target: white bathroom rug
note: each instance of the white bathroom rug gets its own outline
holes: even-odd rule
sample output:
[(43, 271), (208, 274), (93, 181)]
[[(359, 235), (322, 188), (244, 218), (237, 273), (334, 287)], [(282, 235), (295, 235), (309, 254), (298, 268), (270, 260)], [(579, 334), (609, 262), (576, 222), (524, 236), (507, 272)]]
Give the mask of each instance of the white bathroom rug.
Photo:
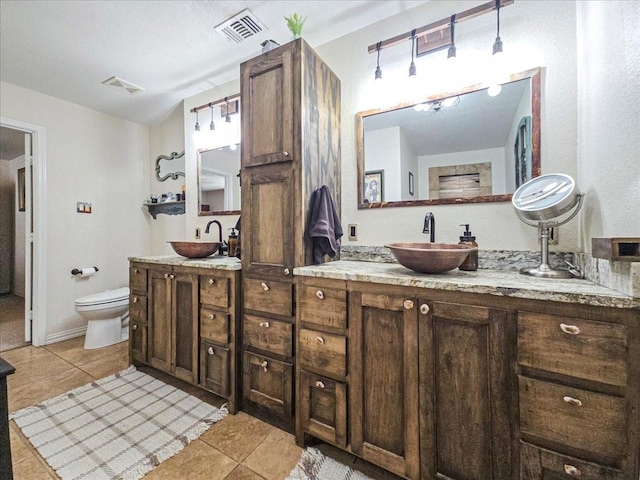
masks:
[(219, 409), (137, 370), (133, 366), (121, 372), (96, 381), (39, 404), (14, 412), (10, 416), (41, 455), (63, 480), (135, 480), (142, 477), (162, 462), (176, 454), (228, 413), (225, 406)]
[(289, 475), (285, 480), (373, 480), (364, 474), (325, 455), (319, 450), (315, 448), (309, 447), (303, 451), (300, 459)]

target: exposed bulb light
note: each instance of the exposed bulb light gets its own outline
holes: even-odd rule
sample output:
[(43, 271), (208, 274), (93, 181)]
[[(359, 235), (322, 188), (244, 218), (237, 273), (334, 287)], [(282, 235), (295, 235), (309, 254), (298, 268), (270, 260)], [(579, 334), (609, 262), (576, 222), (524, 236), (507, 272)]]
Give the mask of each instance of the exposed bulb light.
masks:
[(409, 78), (411, 79), (416, 77), (416, 67), (414, 61), (414, 53), (416, 41), (415, 32), (416, 34), (416, 29), (413, 29), (411, 35), (411, 61), (409, 69)]
[(442, 100), (441, 105), (442, 103), (442, 107), (447, 108), (452, 107), (456, 105), (460, 102), (460, 97), (458, 96), (452, 96), (454, 97), (449, 97)]
[(231, 123), (231, 117), (229, 111), (229, 103), (227, 97), (225, 97), (226, 107), (226, 111), (225, 122), (227, 123)]
[(213, 131), (215, 130), (215, 126), (213, 118), (214, 114), (213, 105), (212, 103), (209, 103), (209, 106), (211, 111), (211, 115), (210, 130)]
[(500, 0), (495, 1), (496, 6), (497, 22), (497, 35), (493, 45), (493, 55), (501, 54), (503, 50), (503, 45), (502, 41), (500, 37), (500, 6), (501, 8)]
[(488, 88), (487, 92), (489, 96), (494, 97), (501, 93), (502, 87), (500, 84), (495, 84), (497, 85), (493, 85)]
[(378, 42), (376, 46), (377, 54), (377, 66), (375, 72), (375, 80), (381, 80), (382, 78), (382, 71), (379, 64), (380, 55), (381, 45), (382, 42)]
[(198, 112), (196, 109), (196, 116), (195, 131), (198, 132), (200, 131), (200, 128), (198, 116)]
[(229, 146), (230, 150), (234, 151), (237, 150), (237, 144), (233, 143), (235, 144), (232, 144)]
[(449, 47), (447, 54), (447, 59), (455, 59), (456, 57), (455, 35), (455, 30), (456, 14), (451, 15), (450, 24), (451, 40), (451, 44)]

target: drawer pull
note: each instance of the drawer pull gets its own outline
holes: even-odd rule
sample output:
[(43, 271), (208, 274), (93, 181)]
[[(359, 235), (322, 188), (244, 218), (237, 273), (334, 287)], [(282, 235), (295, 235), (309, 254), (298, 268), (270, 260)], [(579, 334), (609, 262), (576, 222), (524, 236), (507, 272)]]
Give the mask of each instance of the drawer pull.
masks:
[(580, 332), (580, 328), (574, 325), (569, 325), (562, 323), (560, 325), (561, 330), (565, 333), (573, 335), (578, 335)]
[(284, 274), (287, 275), (291, 274), (290, 273), (290, 269), (289, 268), (285, 268), (284, 270)]
[(570, 404), (578, 407), (582, 406), (582, 402), (578, 399), (568, 396), (564, 396), (563, 399), (563, 401)]
[(322, 290), (317, 290), (316, 293), (316, 297), (321, 300), (324, 299), (324, 294)]
[(425, 304), (421, 304), (423, 305), (420, 305), (420, 313), (425, 315), (428, 314), (429, 310), (430, 310), (429, 305)]
[(165, 273), (164, 276), (165, 279), (168, 279), (169, 278), (169, 274), (167, 273)]
[(269, 290), (269, 286), (264, 282), (262, 282), (261, 285), (264, 291), (268, 291)]
[(138, 269), (134, 269), (133, 272), (134, 270), (134, 274), (138, 274), (139, 273)]
[(209, 314), (208, 318), (211, 320), (213, 320), (215, 318), (215, 314)]
[(133, 297), (132, 301), (134, 302), (132, 303), (137, 303), (138, 301), (138, 297)]
[(266, 360), (264, 361), (259, 365), (264, 369), (264, 372), (267, 372), (268, 368), (268, 363)]
[(260, 327), (268, 328), (270, 327), (270, 323), (268, 322), (260, 322)]
[(319, 388), (323, 389), (325, 388), (325, 384), (321, 381), (319, 380), (315, 382), (315, 386)]
[(212, 285), (216, 282), (215, 281), (213, 278), (210, 278), (208, 281), (209, 284)]
[(283, 151), (283, 155), (284, 157), (288, 157), (289, 155), (290, 154), (286, 151)]
[(208, 354), (210, 355), (214, 355), (214, 351), (212, 347), (210, 346), (208, 349)]
[(569, 475), (576, 476), (581, 476), (581, 471), (576, 467), (572, 465), (566, 464), (565, 463), (564, 468), (565, 472)]
[(173, 278), (174, 280), (175, 276), (174, 274), (170, 274), (169, 276), (172, 280)]
[(409, 310), (413, 309), (414, 305), (414, 302), (411, 300), (405, 300), (403, 304), (405, 309)]
[(135, 323), (132, 327), (132, 330), (135, 330), (133, 331), (137, 330), (137, 326)]
[(323, 337), (319, 336), (317, 336), (316, 339), (318, 343), (323, 344), (324, 344), (325, 341)]

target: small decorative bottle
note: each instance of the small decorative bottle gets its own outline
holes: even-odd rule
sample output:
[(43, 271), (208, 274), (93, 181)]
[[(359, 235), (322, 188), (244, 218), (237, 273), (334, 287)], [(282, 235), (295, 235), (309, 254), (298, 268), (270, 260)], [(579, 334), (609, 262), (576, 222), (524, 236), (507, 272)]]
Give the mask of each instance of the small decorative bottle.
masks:
[(478, 245), (475, 241), (476, 237), (472, 235), (471, 231), (469, 229), (469, 224), (462, 224), (459, 226), (465, 226), (465, 230), (463, 234), (460, 238), (459, 245), (466, 245), (477, 248), (470, 252), (467, 257), (459, 267), (460, 270), (467, 271), (476, 271), (478, 267), (478, 251), (477, 249)]

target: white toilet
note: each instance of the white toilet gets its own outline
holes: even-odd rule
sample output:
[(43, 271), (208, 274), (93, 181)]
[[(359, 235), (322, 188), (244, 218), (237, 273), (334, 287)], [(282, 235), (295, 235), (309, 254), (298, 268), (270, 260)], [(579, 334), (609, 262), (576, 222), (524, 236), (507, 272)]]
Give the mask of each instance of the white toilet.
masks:
[(95, 349), (115, 344), (129, 339), (129, 316), (128, 312), (129, 306), (129, 286), (98, 293), (80, 298), (75, 301), (75, 310), (84, 318), (88, 320), (84, 349)]

